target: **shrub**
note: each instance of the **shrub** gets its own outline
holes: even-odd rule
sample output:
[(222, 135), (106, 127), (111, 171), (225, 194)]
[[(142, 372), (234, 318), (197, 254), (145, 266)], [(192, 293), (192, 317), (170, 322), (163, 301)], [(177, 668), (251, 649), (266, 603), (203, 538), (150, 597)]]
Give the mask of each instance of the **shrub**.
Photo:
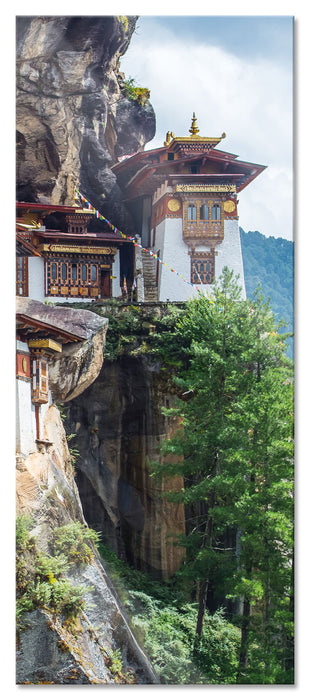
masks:
[(24, 514), (20, 514), (22, 515), (17, 516), (16, 523), (16, 546), (18, 550), (25, 548), (29, 548), (29, 545), (35, 541), (31, 536), (29, 531), (33, 523), (31, 516)]
[(133, 78), (130, 78), (124, 82), (122, 86), (123, 91), (128, 99), (135, 101), (140, 105), (144, 105), (148, 101), (150, 97), (150, 93), (149, 89), (140, 87), (135, 85), (135, 82)]
[(148, 655), (161, 684), (222, 684), (235, 683), (238, 661), (240, 638), (240, 631), (235, 627), (226, 621), (223, 610), (209, 616), (206, 612), (202, 638), (198, 644), (195, 636), (197, 613), (197, 603), (187, 603), (186, 595), (175, 578), (169, 582), (154, 581), (149, 575), (135, 570), (121, 561), (104, 545), (100, 543), (100, 551), (113, 583), (130, 618), (135, 636)]
[(74, 619), (85, 606), (84, 595), (92, 587), (76, 586), (63, 577), (72, 562), (89, 562), (94, 554), (88, 544), (97, 543), (98, 537), (95, 532), (86, 528), (80, 523), (71, 523), (54, 531), (55, 556), (52, 556), (37, 549), (35, 538), (28, 533), (32, 523), (30, 517), (18, 516), (16, 527), (16, 549), (17, 559), (16, 566), (17, 594), (16, 611), (18, 628), (21, 626), (21, 619), (24, 614), (40, 608), (49, 610), (55, 613), (63, 613), (68, 621)]
[(93, 558), (93, 551), (90, 545), (92, 544), (97, 545), (99, 541), (99, 537), (97, 533), (89, 528), (85, 527), (81, 522), (70, 522), (69, 524), (57, 528), (54, 532), (54, 551), (56, 555), (64, 554), (67, 560), (72, 563), (83, 564), (90, 563)]

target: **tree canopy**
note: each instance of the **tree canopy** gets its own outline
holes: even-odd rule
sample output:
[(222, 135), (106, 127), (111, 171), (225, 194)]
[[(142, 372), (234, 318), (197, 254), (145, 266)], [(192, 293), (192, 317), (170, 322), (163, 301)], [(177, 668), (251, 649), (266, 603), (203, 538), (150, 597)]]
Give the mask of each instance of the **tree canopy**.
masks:
[(184, 476), (182, 491), (168, 493), (168, 499), (185, 504), (187, 516), (187, 531), (181, 542), (187, 551), (183, 574), (189, 585), (197, 589), (198, 609), (195, 644), (199, 654), (205, 609), (211, 592), (227, 602), (234, 600), (241, 615), (237, 619), (242, 631), (238, 683), (292, 683), (293, 557), (293, 386), (292, 363), (285, 354), (285, 338), (280, 333), (269, 304), (258, 291), (251, 300), (241, 300), (239, 285), (231, 273), (226, 268), (212, 298), (201, 295), (188, 303), (185, 311), (180, 317), (171, 336), (178, 336), (188, 357), (188, 366), (178, 374), (176, 382), (188, 400), (178, 400), (172, 409), (163, 409), (166, 414), (178, 416), (180, 427), (172, 438), (164, 442), (163, 449), (164, 459), (162, 463), (153, 465), (155, 478), (173, 475)]

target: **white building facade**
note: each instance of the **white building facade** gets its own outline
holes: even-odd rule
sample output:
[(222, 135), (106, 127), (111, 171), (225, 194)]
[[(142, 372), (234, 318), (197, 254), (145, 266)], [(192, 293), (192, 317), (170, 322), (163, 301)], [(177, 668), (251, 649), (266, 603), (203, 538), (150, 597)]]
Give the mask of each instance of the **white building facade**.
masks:
[(221, 150), (216, 147), (226, 135), (219, 137), (200, 137), (194, 113), (188, 137), (177, 137), (168, 131), (163, 148), (138, 153), (112, 167), (132, 214), (136, 216), (138, 232), (141, 236), (143, 246), (148, 250), (155, 261), (154, 280), (158, 301), (185, 301), (201, 292), (208, 295), (226, 267), (238, 275), (243, 298), (246, 295), (238, 219), (238, 194), (266, 168), (261, 165), (240, 161), (236, 155)]

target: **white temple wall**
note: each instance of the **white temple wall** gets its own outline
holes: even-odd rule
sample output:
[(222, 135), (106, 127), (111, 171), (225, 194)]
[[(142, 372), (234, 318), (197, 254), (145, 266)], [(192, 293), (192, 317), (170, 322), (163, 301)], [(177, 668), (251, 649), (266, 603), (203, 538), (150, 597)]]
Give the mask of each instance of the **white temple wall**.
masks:
[[(163, 265), (159, 265), (159, 301), (185, 301), (197, 295), (197, 289), (180, 279), (176, 273), (179, 273), (187, 280), (191, 279), (191, 267), (189, 249), (182, 236), (182, 218), (166, 218), (156, 228), (156, 238), (153, 250), (156, 254), (160, 250), (159, 256), (168, 266), (176, 270), (175, 274)], [(218, 280), (225, 266), (234, 271), (235, 274), (240, 276), (239, 281), (242, 291), (242, 297), (246, 299), (242, 253), (238, 220), (224, 220), (224, 241), (215, 248), (215, 279)], [(208, 295), (212, 294), (213, 285), (196, 285), (201, 292)], [(196, 246), (196, 251), (210, 251), (210, 246)]]
[(224, 267), (226, 266), (231, 270), (233, 270), (235, 275), (239, 274), (240, 276), (239, 283), (242, 289), (242, 298), (246, 298), (242, 252), (239, 227), (237, 220), (224, 220), (224, 240), (217, 248), (218, 254), (215, 258), (215, 277), (217, 281)]
[(45, 298), (44, 279), (44, 259), (40, 257), (28, 257), (28, 296), (32, 299), (37, 301), (44, 302)]
[(35, 442), (36, 436), (36, 428), (34, 407), (31, 402), (31, 382), (20, 379), (16, 379), (16, 449), (18, 453), (25, 455), (36, 450), (36, 446)]
[(187, 280), (190, 280), (190, 257), (188, 254), (188, 246), (184, 243), (182, 235), (182, 218), (167, 218), (161, 222), (156, 228), (156, 232), (155, 245), (153, 249), (155, 253), (160, 249), (160, 258), (167, 264), (168, 268), (160, 264), (159, 267), (159, 301), (184, 301), (193, 296), (194, 292), (193, 287), (185, 283), (176, 273), (172, 272), (168, 269), (170, 267), (175, 270)]

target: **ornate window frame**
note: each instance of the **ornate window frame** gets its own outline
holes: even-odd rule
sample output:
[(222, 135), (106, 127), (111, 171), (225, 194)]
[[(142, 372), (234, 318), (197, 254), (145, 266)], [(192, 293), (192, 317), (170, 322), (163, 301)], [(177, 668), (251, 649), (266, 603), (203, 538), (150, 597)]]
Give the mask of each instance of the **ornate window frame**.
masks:
[(195, 252), (191, 253), (191, 283), (196, 285), (201, 284), (213, 284), (215, 277), (215, 252), (216, 251), (212, 250), (207, 252)]
[(28, 297), (28, 256), (16, 256), (16, 295), (21, 296)]

